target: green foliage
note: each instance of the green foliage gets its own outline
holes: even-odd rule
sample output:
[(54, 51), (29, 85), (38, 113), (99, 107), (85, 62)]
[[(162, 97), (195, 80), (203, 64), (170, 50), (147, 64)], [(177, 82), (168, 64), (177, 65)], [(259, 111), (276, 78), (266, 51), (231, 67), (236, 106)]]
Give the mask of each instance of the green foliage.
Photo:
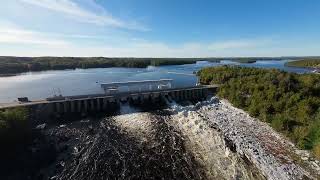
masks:
[(316, 145), (315, 146), (313, 150), (314, 154), (318, 157), (320, 157), (320, 143)]
[(291, 61), (285, 64), (288, 66), (297, 67), (307, 67), (316, 68), (320, 68), (320, 59), (309, 59), (307, 60), (303, 60)]
[(232, 60), (232, 61), (240, 63), (254, 63), (258, 60), (250, 58), (249, 58), (237, 58), (239, 59)]
[(190, 59), (184, 58), (186, 59), (179, 58), (170, 60), (166, 60), (158, 58), (155, 58), (151, 60), (151, 65), (154, 66), (172, 65), (176, 65), (191, 64), (196, 63), (197, 60), (195, 59)]
[(28, 137), (30, 133), (30, 125), (28, 121), (28, 111), (24, 108), (16, 108), (12, 109), (7, 109), (3, 111), (0, 112), (0, 142), (5, 144), (12, 143), (21, 142), (27, 138), (29, 138)]
[(293, 140), (300, 148), (307, 149), (312, 149), (320, 156), (320, 86), (320, 75), (314, 74), (297, 74), (273, 70), (225, 66), (220, 67), (215, 67), (205, 68), (198, 72), (201, 83), (206, 84), (221, 84), (218, 94), (219, 96), (227, 99), (236, 106), (245, 110), (252, 116), (258, 118), (263, 121), (270, 123), (274, 129), (285, 134)]

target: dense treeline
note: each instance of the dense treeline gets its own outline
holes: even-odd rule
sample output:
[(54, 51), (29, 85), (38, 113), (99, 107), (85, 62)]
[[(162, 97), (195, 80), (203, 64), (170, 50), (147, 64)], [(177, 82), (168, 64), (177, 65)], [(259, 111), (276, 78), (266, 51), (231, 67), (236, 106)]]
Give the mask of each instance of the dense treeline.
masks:
[(254, 63), (258, 60), (247, 58), (243, 58), (234, 60), (233, 61), (240, 63)]
[[(293, 59), (297, 59), (297, 57), (240, 57), (212, 58), (119, 58), (97, 57), (16, 57), (0, 56), (0, 75), (8, 75), (32, 71), (56, 70), (73, 69), (80, 68), (84, 69), (91, 68), (102, 68), (117, 67), (140, 68), (144, 68), (150, 65), (157, 66), (168, 65), (172, 65), (191, 64), (201, 60), (213, 62), (219, 62), (222, 60), (230, 60), (242, 63), (253, 63), (259, 60), (274, 60)], [(305, 57), (307, 59), (314, 58), (316, 57)]]
[(202, 84), (221, 84), (218, 94), (221, 97), (227, 99), (237, 107), (241, 108), (249, 112), (251, 116), (256, 117), (263, 121), (270, 123), (273, 128), (283, 133), (292, 139), (300, 148), (304, 149), (313, 150), (316, 156), (320, 158), (320, 75), (312, 74), (297, 74), (284, 72), (277, 70), (271, 70), (263, 69), (224, 66), (218, 67), (205, 68), (198, 72)]
[(286, 63), (287, 66), (298, 67), (305, 67), (316, 68), (320, 68), (320, 57), (319, 59), (315, 59), (303, 60), (291, 61)]
[[(98, 68), (119, 67), (138, 68), (142, 68), (146, 67), (150, 65), (158, 66), (163, 65), (172, 65), (189, 64), (194, 63), (199, 60), (204, 60), (197, 58), (116, 58), (94, 57), (32, 57), (0, 57), (0, 74), (12, 74), (31, 71), (56, 70), (72, 69), (81, 68), (85, 69), (88, 68)], [(219, 61), (214, 59), (203, 59), (205, 60), (214, 61)]]

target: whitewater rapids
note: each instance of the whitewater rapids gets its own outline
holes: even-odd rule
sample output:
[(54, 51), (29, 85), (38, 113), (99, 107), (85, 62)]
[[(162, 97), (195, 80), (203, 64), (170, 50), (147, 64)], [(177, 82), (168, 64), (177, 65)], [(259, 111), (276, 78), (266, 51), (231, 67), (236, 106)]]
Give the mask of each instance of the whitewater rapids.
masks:
[(49, 178), (58, 179), (316, 179), (319, 175), (319, 161), (301, 161), (303, 165), (297, 163), (297, 150), (291, 143), (275, 132), (267, 125), (256, 120), (241, 110), (234, 108), (227, 101), (219, 101), (216, 97), (194, 105), (182, 106), (168, 100), (168, 108), (164, 110), (159, 110), (147, 112), (143, 112), (126, 104), (121, 105), (120, 115), (105, 118), (101, 120), (91, 120), (75, 122), (64, 125), (54, 126), (45, 130), (45, 133), (53, 139), (58, 153), (55, 163), (49, 167), (41, 169), (41, 173)]

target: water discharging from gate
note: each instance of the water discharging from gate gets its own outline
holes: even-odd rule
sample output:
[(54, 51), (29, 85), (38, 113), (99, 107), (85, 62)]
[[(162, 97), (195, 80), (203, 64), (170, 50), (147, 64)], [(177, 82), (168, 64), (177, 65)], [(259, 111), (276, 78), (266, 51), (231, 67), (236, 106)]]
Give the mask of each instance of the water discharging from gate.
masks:
[(139, 109), (131, 106), (127, 103), (121, 104), (120, 110), (120, 114), (103, 120), (95, 127), (96, 133), (83, 139), (81, 152), (82, 154), (61, 173), (60, 178), (75, 178), (80, 179), (119, 178), (126, 179), (130, 178), (149, 179), (155, 178), (174, 179), (254, 179), (250, 168), (235, 154), (230, 151), (226, 146), (224, 140), (217, 130), (212, 127), (198, 110), (200, 108), (208, 108), (214, 106), (213, 101), (208, 101), (196, 104), (196, 105), (182, 106), (176, 103), (172, 99), (167, 99), (168, 108), (163, 110), (154, 110), (150, 112), (143, 112)]

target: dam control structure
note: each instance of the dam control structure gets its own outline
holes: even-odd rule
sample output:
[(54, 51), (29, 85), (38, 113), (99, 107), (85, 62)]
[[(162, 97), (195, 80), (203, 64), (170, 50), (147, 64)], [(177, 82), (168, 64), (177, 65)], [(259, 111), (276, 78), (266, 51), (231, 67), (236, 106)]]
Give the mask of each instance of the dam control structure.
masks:
[(120, 92), (137, 93), (145, 92), (150, 91), (154, 91), (159, 90), (168, 89), (172, 88), (172, 84), (173, 80), (171, 79), (162, 79), (158, 80), (150, 80), (138, 81), (118, 82), (106, 83), (102, 83), (101, 86), (103, 88), (106, 95), (112, 95), (116, 94)]
[(182, 88), (172, 88), (172, 80), (168, 79), (155, 81), (154, 80), (146, 81), (117, 82), (113, 83), (105, 83), (101, 84), (101, 88), (104, 90), (105, 94), (98, 94), (74, 96), (60, 96), (49, 98), (45, 100), (24, 102), (18, 102), (0, 105), (0, 110), (19, 107), (25, 107), (31, 112), (33, 119), (37, 119), (37, 123), (45, 122), (49, 119), (56, 119), (57, 117), (61, 117), (65, 115), (80, 115), (84, 116), (91, 113), (117, 111), (122, 103), (128, 103), (136, 105), (151, 104), (158, 104), (166, 99), (173, 100), (177, 102), (189, 100), (194, 101), (204, 100), (208, 95), (212, 95), (217, 91), (218, 85), (204, 86), (198, 86)]

